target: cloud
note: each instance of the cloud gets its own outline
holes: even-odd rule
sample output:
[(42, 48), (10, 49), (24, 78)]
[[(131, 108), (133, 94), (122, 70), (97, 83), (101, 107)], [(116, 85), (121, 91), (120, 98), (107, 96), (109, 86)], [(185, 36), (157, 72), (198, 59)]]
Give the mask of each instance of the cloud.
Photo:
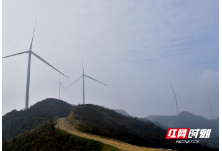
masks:
[[(160, 1), (98, 1), (94, 2), (90, 1), (34, 1), (30, 2), (24, 1), (17, 2), (13, 1), (4, 1), (3, 6), (3, 56), (27, 50), (29, 47), (34, 26), (35, 16), (37, 11), (38, 18), (35, 37), (32, 50), (71, 78), (67, 79), (61, 76), (61, 81), (67, 86), (81, 76), (82, 72), (82, 53), (83, 57), (84, 68), (87, 75), (105, 83), (109, 85), (109, 89), (91, 81), (86, 79), (86, 102), (106, 106), (112, 108), (124, 109), (132, 115), (139, 116), (146, 116), (150, 114), (174, 114), (175, 112), (171, 110), (172, 94), (169, 82), (170, 80), (179, 94), (179, 104), (188, 100), (187, 96), (191, 97), (193, 101), (198, 102), (202, 99), (198, 90), (204, 83), (213, 79), (217, 79), (219, 58), (218, 57), (219, 40), (218, 36), (219, 28), (219, 16), (218, 1), (184, 1), (180, 0)], [(3, 60), (3, 112), (3, 114), (15, 108), (23, 108), (24, 104), (27, 61), (27, 56), (23, 55)], [(59, 74), (33, 56), (31, 67), (30, 100), (30, 105), (47, 97), (58, 97), (58, 91), (56, 87), (51, 89), (45, 89), (45, 87), (58, 81)], [(70, 88), (68, 94), (62, 94), (62, 98), (72, 104), (77, 104), (82, 102), (82, 81), (79, 81)], [(206, 90), (213, 88), (217, 93), (217, 80), (211, 85), (206, 83)], [(209, 90), (209, 94), (213, 99), (218, 100), (218, 94)], [(186, 109), (190, 106), (183, 104), (179, 109)], [(15, 100), (16, 104), (13, 106), (9, 105)], [(203, 76), (206, 76), (206, 80), (200, 80)], [(191, 112), (196, 112), (192, 108)], [(207, 115), (205, 112), (200, 114)], [(189, 83), (195, 83), (195, 86)], [(10, 94), (13, 90), (13, 96)], [(192, 93), (196, 91), (199, 93)]]

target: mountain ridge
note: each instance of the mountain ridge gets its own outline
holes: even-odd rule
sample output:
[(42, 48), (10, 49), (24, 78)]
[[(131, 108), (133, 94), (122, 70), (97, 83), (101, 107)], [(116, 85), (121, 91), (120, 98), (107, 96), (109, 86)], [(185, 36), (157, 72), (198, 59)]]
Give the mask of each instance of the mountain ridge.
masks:
[(201, 116), (197, 115), (195, 115), (186, 111), (182, 111), (184, 112), (180, 112), (178, 115), (170, 116), (164, 116), (160, 115), (158, 116), (152, 115), (148, 116), (142, 120), (149, 120), (155, 124), (165, 129), (170, 128), (183, 128), (198, 129), (196, 128), (203, 129), (211, 129), (210, 139), (200, 139), (200, 142), (206, 144), (210, 145), (208, 146), (213, 146), (219, 148), (219, 119), (207, 119)]
[(4, 139), (8, 139), (32, 129), (33, 129), (39, 125), (52, 118), (59, 117), (67, 117), (70, 113), (71, 107), (73, 106), (68, 103), (64, 101), (56, 99), (50, 98), (46, 99), (38, 102), (26, 110), (19, 110), (21, 111), (13, 110), (5, 114), (2, 118), (2, 138)]
[(41, 150), (45, 150), (49, 151), (53, 150), (66, 151), (87, 151), (91, 150), (104, 151), (118, 151), (115, 147), (93, 140), (85, 138), (70, 134), (64, 131), (55, 128), (56, 123), (51, 120), (50, 120), (48, 121), (47, 121), (43, 124), (32, 130), (8, 140), (4, 140), (2, 144), (2, 150), (5, 151), (14, 151)]
[(204, 150), (214, 150), (214, 149), (205, 147), (200, 145), (192, 144), (177, 144), (172, 140), (165, 140), (166, 130), (163, 129), (149, 121), (143, 121), (143, 119), (129, 116), (125, 116), (116, 112), (116, 111), (103, 107), (97, 105), (87, 104), (74, 106), (64, 101), (56, 99), (49, 98), (38, 102), (27, 110), (23, 110), (19, 111), (13, 110), (2, 117), (2, 131), (3, 140), (9, 139), (19, 135), (23, 135), (24, 133), (33, 131), (37, 127), (46, 121), (50, 119), (54, 119), (60, 117), (68, 117), (71, 123), (73, 123), (76, 128), (87, 133), (98, 135), (105, 137), (119, 140), (128, 143), (136, 145), (143, 146), (159, 148), (170, 148), (183, 149), (194, 148)]
[(190, 149), (192, 148), (198, 150), (214, 150), (214, 149), (198, 144), (176, 144), (174, 140), (166, 140), (165, 137), (167, 131), (163, 129), (149, 121), (143, 121), (143, 119), (138, 118), (134, 117), (130, 117), (122, 115), (113, 110), (96, 105), (88, 104), (73, 106), (71, 112), (68, 118), (67, 118), (69, 122), (73, 124), (74, 128), (85, 133), (88, 133), (108, 138), (114, 139), (138, 146), (148, 147), (161, 148), (169, 148), (179, 150)]
[(195, 115), (186, 111), (182, 111), (184, 112), (181, 112), (177, 115), (170, 115), (172, 116), (164, 115), (166, 116), (160, 115), (151, 115), (144, 118), (154, 122), (157, 122), (167, 127), (174, 128), (185, 128), (183, 127), (190, 128), (194, 128), (208, 129), (212, 129), (211, 135), (214, 136), (219, 136), (219, 119), (210, 119), (210, 120), (198, 115)]
[(128, 116), (132, 116), (128, 114), (125, 110), (119, 109), (114, 109), (114, 111), (123, 115)]

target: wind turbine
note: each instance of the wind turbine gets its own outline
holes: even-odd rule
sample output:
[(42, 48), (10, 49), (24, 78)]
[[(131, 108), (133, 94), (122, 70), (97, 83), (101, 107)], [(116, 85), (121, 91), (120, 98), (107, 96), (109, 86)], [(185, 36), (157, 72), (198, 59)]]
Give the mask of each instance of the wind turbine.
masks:
[(211, 120), (212, 118), (212, 113), (211, 106), (210, 102), (214, 102), (212, 101), (210, 101), (209, 96), (208, 98), (208, 94), (207, 96), (208, 100), (206, 104), (205, 102), (205, 104), (202, 108), (201, 110), (204, 108), (207, 103), (209, 103), (210, 110), (211, 114)]
[[(175, 99), (175, 96), (173, 96), (173, 102), (171, 108), (172, 109), (173, 108), (173, 104)], [(174, 94), (177, 96), (179, 94)]]
[(61, 85), (63, 89), (67, 92), (65, 88), (62, 84), (60, 80), (60, 79), (59, 77), (59, 82), (56, 83), (50, 86), (53, 86), (57, 84), (59, 84), (59, 101), (60, 99), (60, 91), (61, 93), (60, 89)]
[[(174, 98), (176, 102), (177, 111), (177, 115), (178, 115), (178, 111), (177, 100), (177, 95), (179, 94), (175, 94), (174, 90), (171, 84), (172, 83), (170, 83), (174, 96)], [(174, 99), (173, 102), (174, 104)], [(172, 103), (172, 105), (173, 105), (173, 104)], [(172, 109), (172, 108), (171, 107), (171, 109)]]
[[(26, 90), (26, 96), (25, 105), (25, 109), (28, 109), (29, 103), (29, 93), (30, 79), (30, 75), (31, 59), (31, 54), (32, 54), (39, 59), (51, 67), (55, 70), (57, 71), (68, 78), (69, 77), (65, 75), (61, 72), (55, 68), (43, 59), (38, 55), (32, 51), (32, 45), (34, 37), (35, 29), (34, 27), (34, 29), (33, 36), (31, 42), (29, 50), (27, 51), (22, 52), (15, 54), (3, 57), (4, 58), (12, 57), (13, 56), (22, 54), (27, 53), (28, 53), (28, 62), (27, 75)], [(36, 26), (36, 20), (35, 22), (35, 28)]]
[(85, 84), (84, 77), (86, 77), (90, 79), (98, 82), (106, 86), (109, 86), (103, 83), (88, 76), (84, 74), (83, 62), (82, 65), (83, 72), (82, 76), (75, 81), (66, 88), (67, 89), (68, 88), (77, 81), (81, 78), (83, 78), (83, 104), (85, 104)]

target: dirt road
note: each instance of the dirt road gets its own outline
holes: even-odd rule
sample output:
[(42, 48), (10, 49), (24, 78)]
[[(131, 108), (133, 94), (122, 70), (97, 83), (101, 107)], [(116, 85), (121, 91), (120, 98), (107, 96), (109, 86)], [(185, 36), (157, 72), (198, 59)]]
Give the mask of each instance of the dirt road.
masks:
[(82, 137), (99, 141), (105, 144), (108, 144), (113, 146), (117, 148), (121, 151), (160, 151), (160, 149), (149, 148), (141, 147), (125, 143), (115, 140), (104, 138), (95, 135), (89, 134), (88, 134), (78, 131), (73, 128), (73, 126), (69, 125), (66, 119), (64, 118), (59, 118), (57, 122), (56, 128), (58, 128), (62, 130), (67, 131), (68, 133), (76, 135)]

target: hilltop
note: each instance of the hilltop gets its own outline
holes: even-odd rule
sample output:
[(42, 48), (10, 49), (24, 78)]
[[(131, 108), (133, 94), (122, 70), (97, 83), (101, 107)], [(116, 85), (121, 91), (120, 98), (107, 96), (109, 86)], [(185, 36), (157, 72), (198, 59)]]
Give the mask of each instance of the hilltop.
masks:
[(19, 151), (35, 150), (37, 151), (41, 150), (46, 151), (58, 150), (59, 151), (112, 151), (118, 151), (115, 147), (108, 145), (102, 143), (97, 141), (79, 137), (74, 135), (72, 135), (64, 131), (54, 128), (55, 124), (51, 121), (48, 121), (45, 123), (33, 130), (25, 133), (6, 141), (3, 141), (2, 148), (3, 151), (14, 151), (12, 150)]
[(128, 116), (132, 116), (130, 115), (125, 111), (120, 109), (119, 109), (115, 109), (114, 111), (123, 115)]
[(174, 140), (165, 140), (166, 131), (158, 126), (149, 121), (144, 122), (140, 119), (121, 115), (121, 114), (117, 113), (113, 110), (96, 105), (88, 104), (83, 105), (73, 106), (71, 112), (67, 120), (74, 125), (74, 128), (83, 132), (90, 133), (96, 135), (98, 135), (109, 138), (122, 141), (131, 144), (139, 146), (159, 148), (163, 148), (180, 149), (178, 150), (185, 149), (205, 150), (209, 151), (214, 149), (198, 144), (176, 144)]
[(66, 102), (61, 100), (49, 98), (38, 102), (37, 103), (26, 110), (19, 110), (21, 111), (14, 110), (6, 114), (2, 117), (2, 136), (3, 140), (8, 139), (25, 132), (30, 130), (33, 129), (39, 125), (52, 118), (59, 117), (67, 117), (70, 113), (72, 106)]

